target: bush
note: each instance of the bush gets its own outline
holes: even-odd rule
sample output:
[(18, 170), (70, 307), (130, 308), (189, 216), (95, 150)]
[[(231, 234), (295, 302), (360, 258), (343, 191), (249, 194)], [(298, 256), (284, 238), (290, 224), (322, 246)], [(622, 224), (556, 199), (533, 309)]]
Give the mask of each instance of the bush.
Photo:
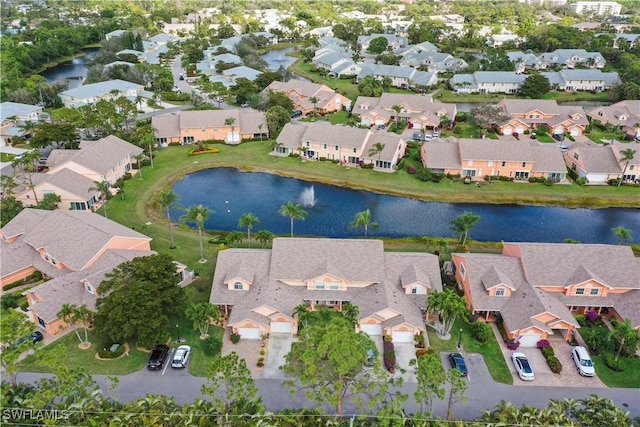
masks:
[(425, 355), (425, 354), (429, 354), (433, 353), (433, 350), (431, 348), (429, 349), (420, 348), (416, 350), (416, 358), (419, 358)]
[(261, 356), (261, 357), (258, 358), (258, 363), (263, 363), (265, 359), (265, 358)]
[(589, 182), (588, 181), (586, 177), (581, 177), (575, 180), (576, 184), (578, 184), (580, 186), (587, 186), (585, 185)]
[(266, 352), (265, 351), (264, 349), (261, 349), (259, 353), (261, 355), (259, 356), (264, 356)]
[(319, 161), (322, 162), (324, 162), (328, 159), (325, 157), (319, 157)]
[(554, 347), (548, 346), (541, 348), (542, 353), (546, 360), (547, 359), (555, 355), (553, 348)]
[(201, 343), (203, 351), (207, 356), (215, 357), (220, 355), (222, 345), (221, 341), (212, 336), (209, 336)]
[(209, 148), (201, 149), (197, 148), (191, 151), (190, 150), (189, 156), (193, 156), (197, 155), (214, 153), (218, 153), (221, 151), (217, 148), (213, 147), (214, 148)]
[(264, 362), (262, 361), (258, 361), (257, 363), (257, 367), (261, 368), (264, 367)]
[(562, 370), (562, 365), (558, 358), (554, 356), (551, 356), (546, 359), (548, 365), (550, 369), (553, 373), (560, 373)]
[(106, 345), (103, 349), (98, 350), (98, 355), (100, 358), (107, 359), (114, 359), (121, 356), (125, 351), (125, 346), (121, 344), (115, 352), (109, 351), (109, 349), (113, 343)]
[(413, 337), (417, 344), (417, 347), (424, 348), (425, 346), (424, 336), (421, 334), (417, 334)]
[(385, 367), (389, 372), (393, 373), (395, 368), (396, 360), (396, 356), (395, 354), (393, 342), (387, 341), (385, 336), (385, 340), (383, 342), (383, 358)]
[(412, 174), (412, 175), (417, 173), (417, 170), (415, 166), (414, 165), (410, 165), (407, 170), (408, 174)]
[(513, 350), (517, 350), (520, 344), (519, 342), (512, 339), (510, 339), (506, 341), (506, 345), (508, 349)]
[(596, 311), (592, 310), (586, 314), (586, 320), (591, 323), (593, 323), (597, 321), (599, 317), (598, 313)]
[(2, 308), (3, 309), (14, 308), (18, 307), (18, 300), (23, 296), (18, 293), (15, 293), (11, 294), (4, 294), (0, 300), (0, 304)]
[(492, 328), (488, 323), (482, 322), (475, 322), (472, 326), (474, 337), (477, 341), (483, 343), (487, 341), (490, 337), (492, 333)]
[(508, 341), (508, 337), (503, 325), (502, 319), (500, 317), (496, 322), (496, 326), (497, 326), (502, 338), (504, 342), (507, 342)]
[(586, 325), (586, 316), (583, 314), (576, 314), (574, 317), (581, 327), (585, 327)]
[(612, 354), (606, 354), (603, 356), (603, 360), (606, 366), (610, 369), (616, 372), (620, 372), (624, 371), (625, 367), (624, 360), (622, 359), (615, 360), (615, 356)]
[(230, 339), (233, 344), (237, 344), (240, 340), (241, 336), (238, 334), (234, 332), (232, 332), (230, 336)]
[(374, 167), (374, 163), (364, 163), (359, 166), (363, 169), (373, 169)]
[(541, 349), (545, 347), (549, 347), (550, 346), (550, 342), (546, 339), (542, 339), (537, 342), (537, 347)]

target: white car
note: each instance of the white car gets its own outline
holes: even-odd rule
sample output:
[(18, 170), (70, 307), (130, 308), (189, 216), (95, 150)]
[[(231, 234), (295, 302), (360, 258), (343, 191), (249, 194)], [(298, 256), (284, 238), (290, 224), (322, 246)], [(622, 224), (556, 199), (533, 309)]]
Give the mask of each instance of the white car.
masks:
[(572, 355), (573, 359), (577, 367), (578, 371), (582, 376), (591, 377), (595, 376), (595, 370), (591, 359), (585, 347), (578, 346), (573, 348)]
[(173, 357), (171, 366), (174, 368), (185, 368), (191, 353), (191, 347), (187, 345), (182, 345), (177, 348)]
[(534, 380), (534, 373), (527, 358), (525, 354), (518, 352), (512, 353), (512, 360), (517, 372), (520, 379), (526, 381), (530, 381)]

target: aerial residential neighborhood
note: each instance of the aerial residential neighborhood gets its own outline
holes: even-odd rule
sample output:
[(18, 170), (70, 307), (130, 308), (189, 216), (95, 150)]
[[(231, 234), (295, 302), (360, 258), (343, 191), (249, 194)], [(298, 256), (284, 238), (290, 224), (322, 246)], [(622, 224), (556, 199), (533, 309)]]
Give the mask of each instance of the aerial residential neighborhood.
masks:
[(421, 0), (280, 2), (198, 1), (49, 2), (17, 0), (2, 3), (0, 47), (0, 299), (3, 423), (44, 422), (55, 425), (117, 425), (146, 420), (154, 425), (312, 425), (311, 418), (341, 425), (450, 425), (638, 425), (640, 378), (640, 71), (640, 4), (631, 0), (425, 1)]

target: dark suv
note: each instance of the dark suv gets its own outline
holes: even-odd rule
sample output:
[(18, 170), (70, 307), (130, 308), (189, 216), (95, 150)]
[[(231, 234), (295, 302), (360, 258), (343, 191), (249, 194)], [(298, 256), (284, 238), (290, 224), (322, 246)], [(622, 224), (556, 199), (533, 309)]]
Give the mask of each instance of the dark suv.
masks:
[(157, 370), (162, 369), (169, 353), (169, 347), (164, 344), (158, 344), (155, 348), (151, 353), (148, 361), (147, 366), (149, 370)]

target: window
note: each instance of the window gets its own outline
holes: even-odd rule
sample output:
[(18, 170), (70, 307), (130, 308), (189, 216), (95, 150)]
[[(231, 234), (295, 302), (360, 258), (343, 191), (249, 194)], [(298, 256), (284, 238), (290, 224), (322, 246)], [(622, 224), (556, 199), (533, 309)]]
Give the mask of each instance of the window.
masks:
[(235, 282), (237, 283), (234, 283), (234, 290), (242, 290), (243, 288), (243, 284), (239, 282)]
[(323, 144), (323, 148), (326, 149), (327, 149), (327, 144)]
[(464, 266), (465, 265), (461, 263), (460, 266), (460, 270), (461, 276), (463, 279), (466, 275), (466, 270)]
[(411, 294), (419, 294), (419, 287), (417, 285), (413, 285), (415, 286), (412, 286), (411, 290)]
[(573, 154), (574, 159), (578, 160), (579, 158), (579, 156), (577, 152)]
[(468, 160), (468, 166), (472, 166), (473, 164), (473, 160)]
[(333, 290), (338, 290), (339, 288), (339, 283), (337, 282), (330, 282), (329, 285), (330, 289)]
[(357, 151), (357, 149), (355, 148), (353, 148), (353, 153), (356, 153)]
[(307, 141), (306, 143), (306, 147), (310, 147), (310, 142)]
[(502, 167), (505, 167), (506, 166), (506, 162), (504, 161), (502, 161), (501, 164)]
[(323, 290), (325, 289), (325, 285), (324, 281), (319, 281), (315, 282), (315, 289), (318, 290)]
[(595, 296), (599, 294), (599, 288), (591, 288), (590, 291), (590, 295), (591, 295)]
[(82, 211), (86, 210), (86, 203), (84, 202), (70, 202), (70, 210), (82, 210)]
[(584, 295), (585, 291), (585, 289), (583, 288), (576, 288), (576, 290), (575, 294), (578, 295)]
[(339, 150), (339, 146), (337, 144), (335, 147), (336, 152), (337, 151)]
[(506, 293), (504, 288), (497, 288), (495, 292), (495, 296), (500, 297), (506, 296), (505, 295)]
[(493, 161), (488, 161), (488, 165), (489, 167), (493, 166)]
[(526, 162), (523, 162), (522, 165), (522, 167), (526, 167)]

